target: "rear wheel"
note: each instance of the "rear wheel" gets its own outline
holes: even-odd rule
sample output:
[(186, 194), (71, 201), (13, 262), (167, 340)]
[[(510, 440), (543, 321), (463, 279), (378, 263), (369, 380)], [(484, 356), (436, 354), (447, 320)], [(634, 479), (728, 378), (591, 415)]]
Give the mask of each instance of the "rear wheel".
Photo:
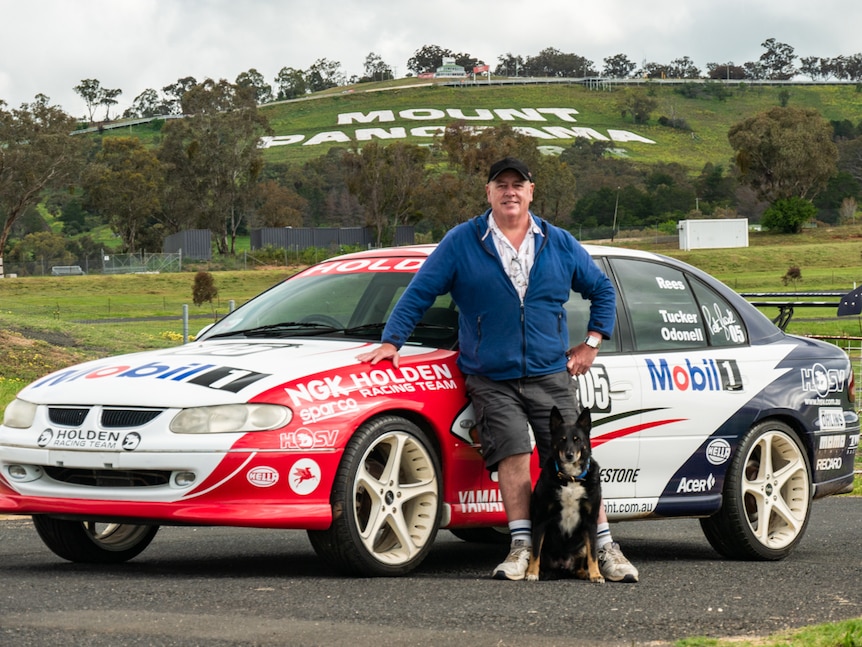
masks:
[(794, 432), (788, 425), (777, 421), (765, 421), (751, 429), (738, 448), (726, 476), (721, 510), (711, 517), (702, 519), (700, 523), (706, 537), (715, 550), (726, 557), (737, 559), (764, 560), (779, 560), (787, 556), (802, 538), (809, 521), (812, 495), (811, 472), (807, 454)]
[(47, 547), (59, 557), (74, 562), (110, 564), (123, 562), (132, 559), (143, 551), (151, 543), (160, 526), (107, 523), (91, 521), (72, 521), (59, 519), (44, 515), (34, 515), (32, 519), (38, 534)]
[(390, 576), (406, 574), (415, 568), (426, 556), (435, 538), (440, 522), (440, 468), (436, 453), (422, 430), (408, 420), (393, 415), (370, 420), (356, 431), (346, 449), (332, 490), (333, 522), (328, 530), (307, 532), (313, 547), (320, 556), (343, 572), (368, 576)]

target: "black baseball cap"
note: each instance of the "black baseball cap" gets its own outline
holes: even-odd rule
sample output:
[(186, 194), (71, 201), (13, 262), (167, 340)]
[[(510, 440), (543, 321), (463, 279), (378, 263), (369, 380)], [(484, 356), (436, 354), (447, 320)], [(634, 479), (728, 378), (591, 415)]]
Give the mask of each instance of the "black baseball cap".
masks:
[(488, 182), (493, 181), (498, 175), (507, 170), (513, 170), (519, 173), (525, 179), (533, 183), (532, 175), (527, 166), (521, 161), (515, 158), (507, 157), (495, 163), (490, 168), (488, 178)]

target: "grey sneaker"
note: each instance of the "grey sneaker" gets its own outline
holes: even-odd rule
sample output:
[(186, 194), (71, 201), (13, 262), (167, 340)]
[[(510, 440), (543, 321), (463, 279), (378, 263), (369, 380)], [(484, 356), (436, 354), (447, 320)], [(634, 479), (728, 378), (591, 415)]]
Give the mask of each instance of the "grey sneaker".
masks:
[(505, 560), (494, 569), (492, 576), (494, 579), (523, 580), (527, 569), (530, 555), (530, 547), (525, 540), (516, 540), (513, 541), (509, 552)]
[(615, 582), (634, 583), (638, 582), (638, 571), (623, 554), (618, 543), (613, 542), (607, 544), (598, 551), (598, 560), (601, 573), (606, 580)]

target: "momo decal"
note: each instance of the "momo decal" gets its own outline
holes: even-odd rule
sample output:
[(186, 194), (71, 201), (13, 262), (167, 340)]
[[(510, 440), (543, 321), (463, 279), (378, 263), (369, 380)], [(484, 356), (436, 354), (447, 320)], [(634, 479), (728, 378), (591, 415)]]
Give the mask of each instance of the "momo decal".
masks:
[(657, 361), (650, 359), (645, 360), (651, 380), (652, 390), (657, 391), (723, 391), (740, 390), (742, 386), (741, 375), (736, 360), (730, 359), (713, 360), (704, 358), (699, 363), (686, 359), (684, 363), (671, 365), (664, 358)]
[(109, 365), (87, 369), (74, 369), (58, 372), (34, 384), (33, 388), (50, 386), (82, 380), (91, 380), (107, 378), (155, 379), (179, 382), (186, 382), (214, 389), (228, 391), (235, 393), (249, 385), (269, 375), (242, 369), (206, 364), (194, 363), (175, 365), (155, 361), (139, 365)]

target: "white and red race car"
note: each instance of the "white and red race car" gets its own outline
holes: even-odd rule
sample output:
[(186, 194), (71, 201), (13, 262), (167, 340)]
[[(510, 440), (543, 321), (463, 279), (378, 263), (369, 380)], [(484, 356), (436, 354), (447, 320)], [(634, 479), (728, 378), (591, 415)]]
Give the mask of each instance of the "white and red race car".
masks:
[[(61, 558), (85, 562), (119, 562), (133, 558), (151, 542), (160, 525), (181, 524), (306, 529), (316, 553), (344, 573), (388, 576), (408, 573), (423, 560), (441, 527), (468, 541), (498, 541), (507, 522), (494, 476), (485, 469), (475, 443), (473, 414), (456, 361), (458, 312), (448, 295), (439, 298), (402, 351), (401, 366), (360, 364), (355, 357), (376, 343), (391, 308), (434, 246), (411, 246), (345, 255), (314, 265), (247, 302), (184, 346), (92, 361), (50, 374), (23, 389), (6, 410), (0, 433), (0, 513), (30, 515), (43, 542)], [(587, 247), (618, 288), (618, 325), (589, 374), (577, 378), (581, 404), (593, 410), (593, 450), (601, 469), (604, 504), (610, 520), (698, 517), (710, 545), (727, 558), (783, 559), (803, 537), (813, 499), (851, 489), (859, 431), (851, 366), (846, 354), (832, 344), (787, 335), (732, 290), (693, 267), (660, 255), (602, 247)], [(589, 304), (574, 292), (567, 308), (571, 339), (583, 338)]]

